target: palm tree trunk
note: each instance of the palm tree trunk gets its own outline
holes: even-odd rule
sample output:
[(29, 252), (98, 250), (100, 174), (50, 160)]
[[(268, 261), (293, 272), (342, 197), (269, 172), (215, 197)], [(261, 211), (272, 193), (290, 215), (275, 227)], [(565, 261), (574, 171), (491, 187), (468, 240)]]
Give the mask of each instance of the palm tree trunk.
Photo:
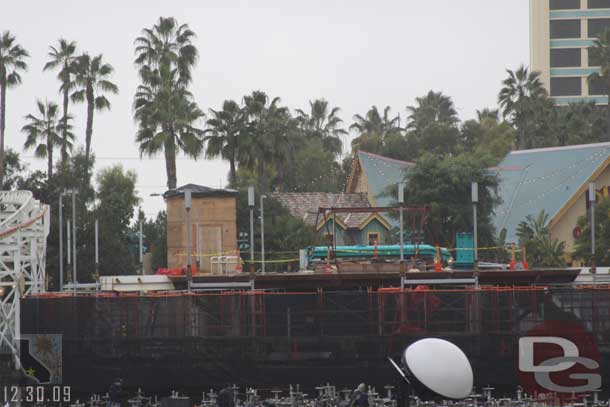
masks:
[(231, 187), (233, 188), (237, 188), (237, 182), (236, 167), (236, 163), (234, 158), (231, 158), (230, 161), (230, 173)]
[(174, 138), (168, 137), (165, 142), (164, 149), (166, 166), (167, 182), (168, 190), (176, 189), (177, 185), (176, 157)]
[(6, 79), (4, 74), (0, 79), (0, 188), (2, 188), (4, 177), (4, 156), (5, 134), (5, 128), (6, 106)]
[(67, 160), (67, 142), (68, 142), (67, 138), (68, 128), (67, 130), (68, 116), (69, 94), (67, 87), (68, 87), (66, 83), (64, 83), (63, 102), (63, 119), (62, 117), (63, 125), (62, 141), (61, 152), (61, 163), (62, 173), (65, 167)]
[(94, 99), (93, 90), (89, 84), (86, 91), (87, 103), (87, 113), (86, 128), (85, 151), (85, 155), (87, 167), (88, 167), (91, 148), (92, 131), (93, 123), (94, 110), (95, 106), (94, 105), (95, 101)]
[(53, 160), (53, 146), (51, 142), (50, 138), (47, 138), (47, 167), (48, 165), (47, 172), (47, 180), (50, 180), (52, 176)]

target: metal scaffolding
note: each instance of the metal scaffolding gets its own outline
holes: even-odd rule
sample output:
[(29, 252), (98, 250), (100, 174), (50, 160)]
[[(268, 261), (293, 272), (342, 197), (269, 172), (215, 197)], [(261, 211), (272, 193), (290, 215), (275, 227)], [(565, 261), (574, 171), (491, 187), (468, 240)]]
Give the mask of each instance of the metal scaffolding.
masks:
[(45, 279), (46, 239), (49, 233), (50, 221), (49, 207), (34, 199), (31, 191), (0, 191), (0, 352), (12, 354), (15, 360), (15, 369), (21, 369), (19, 356), (20, 352), (19, 344), (21, 331), (20, 326), (20, 302), (22, 297), (31, 294), (41, 293), (45, 291)]

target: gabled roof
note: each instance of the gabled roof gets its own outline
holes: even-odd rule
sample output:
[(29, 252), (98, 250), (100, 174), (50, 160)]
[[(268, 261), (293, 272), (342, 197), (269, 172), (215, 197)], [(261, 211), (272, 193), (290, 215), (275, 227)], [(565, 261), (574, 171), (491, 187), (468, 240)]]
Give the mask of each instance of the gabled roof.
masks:
[(404, 180), (406, 170), (415, 166), (413, 162), (408, 162), (390, 158), (363, 151), (358, 151), (353, 163), (351, 172), (346, 185), (346, 192), (353, 192), (358, 182), (357, 178), (361, 176), (366, 177), (371, 205), (378, 206), (391, 206), (394, 200), (390, 197), (381, 196), (389, 186), (395, 185)]
[[(318, 229), (324, 225), (324, 219), (321, 214), (318, 218), (319, 207), (333, 208), (370, 207), (366, 193), (320, 193), (316, 192), (302, 193), (290, 193), (276, 192), (269, 195), (276, 200), (290, 212), (292, 216), (300, 219), (306, 224), (317, 227)], [(340, 213), (336, 215), (338, 225), (344, 228), (360, 228), (364, 221), (371, 216), (371, 213)], [(318, 224), (316, 225), (316, 219), (318, 220)]]
[(608, 166), (610, 154), (610, 143), (591, 144), (515, 151), (508, 154), (502, 162), (491, 170), (497, 172), (499, 179), (499, 196), (503, 202), (495, 209), (494, 224), (498, 234), (504, 227), (507, 231), (507, 242), (517, 242), (516, 230), (519, 223), (525, 219), (527, 215), (536, 215), (542, 210), (549, 214), (552, 224), (587, 187), (587, 183), (592, 180)]
[(166, 191), (163, 195), (165, 199), (183, 196), (186, 190), (191, 190), (191, 197), (212, 197), (235, 196), (238, 194), (238, 190), (228, 189), (217, 189), (189, 183), (175, 189)]

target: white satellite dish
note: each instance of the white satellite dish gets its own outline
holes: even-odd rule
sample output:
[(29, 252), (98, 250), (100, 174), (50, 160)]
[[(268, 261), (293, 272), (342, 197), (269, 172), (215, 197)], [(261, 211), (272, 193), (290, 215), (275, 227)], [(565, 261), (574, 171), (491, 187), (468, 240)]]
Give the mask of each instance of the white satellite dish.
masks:
[(470, 395), (473, 384), (473, 375), (472, 368), (468, 359), (461, 349), (452, 343), (441, 339), (429, 338), (420, 340), (407, 347), (403, 354), (403, 362), (413, 377), (429, 390), (445, 398), (454, 399), (463, 399)]

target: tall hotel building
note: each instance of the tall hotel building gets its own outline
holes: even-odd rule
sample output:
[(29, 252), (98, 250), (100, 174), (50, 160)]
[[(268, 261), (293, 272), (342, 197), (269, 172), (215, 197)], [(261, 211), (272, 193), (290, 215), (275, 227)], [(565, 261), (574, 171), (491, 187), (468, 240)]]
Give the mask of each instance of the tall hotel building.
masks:
[(610, 0), (530, 0), (530, 35), (531, 69), (541, 71), (541, 78), (554, 101), (559, 105), (583, 101), (592, 101), (603, 106), (608, 103), (606, 84), (599, 82), (592, 82), (587, 79), (589, 74), (598, 70), (598, 64), (590, 51), (594, 38), (606, 28), (610, 26)]

